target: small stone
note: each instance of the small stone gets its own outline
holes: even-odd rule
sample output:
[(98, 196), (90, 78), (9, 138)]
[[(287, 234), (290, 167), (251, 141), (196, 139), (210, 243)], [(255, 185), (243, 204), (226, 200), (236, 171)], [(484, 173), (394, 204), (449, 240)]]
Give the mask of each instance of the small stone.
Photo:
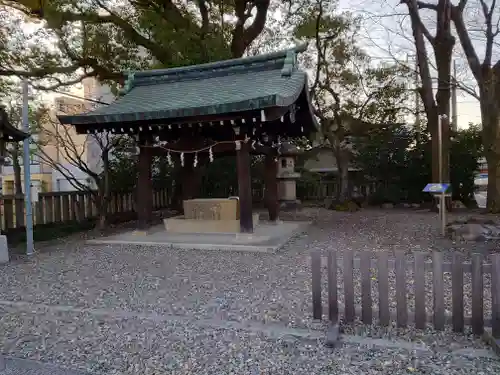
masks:
[(334, 201), (332, 198), (326, 198), (323, 203), (323, 207), (327, 209), (331, 209), (332, 205)]

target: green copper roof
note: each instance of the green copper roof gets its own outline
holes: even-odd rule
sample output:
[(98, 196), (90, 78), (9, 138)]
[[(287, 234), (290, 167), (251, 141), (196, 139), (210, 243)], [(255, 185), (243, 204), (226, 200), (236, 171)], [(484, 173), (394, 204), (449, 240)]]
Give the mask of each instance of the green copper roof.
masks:
[(77, 115), (59, 116), (60, 122), (75, 125), (92, 125), (144, 121), (156, 121), (238, 112), (277, 106), (288, 106), (294, 103), (307, 86), (307, 73), (298, 70), (296, 54), (305, 50), (305, 46), (300, 46), (295, 48), (265, 55), (229, 60), (194, 66), (157, 70), (130, 72), (121, 97), (109, 105), (84, 114)]

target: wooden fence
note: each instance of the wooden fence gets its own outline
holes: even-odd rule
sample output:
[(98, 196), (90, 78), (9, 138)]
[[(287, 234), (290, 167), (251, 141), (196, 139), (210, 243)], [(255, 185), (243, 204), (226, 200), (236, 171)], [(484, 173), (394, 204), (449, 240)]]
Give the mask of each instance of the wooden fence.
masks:
[[(33, 222), (35, 226), (45, 224), (81, 221), (96, 218), (98, 213), (96, 206), (91, 197), (91, 192), (86, 192), (75, 191), (71, 192), (61, 192), (39, 193), (38, 202), (33, 203)], [(1, 227), (4, 232), (25, 226), (25, 205), (23, 196), (17, 197), (13, 195), (5, 195), (0, 197), (2, 214), (2, 218)], [(108, 214), (118, 214), (135, 213), (135, 193), (129, 193), (121, 192), (112, 194)], [(169, 196), (166, 190), (154, 191), (153, 200), (153, 209), (159, 209), (167, 207), (169, 203)]]
[[(463, 254), (455, 253), (451, 262), (445, 262), (442, 253), (434, 252), (431, 260), (426, 261), (427, 253), (414, 253), (414, 260), (409, 261), (404, 253), (396, 252), (394, 259), (390, 259), (388, 252), (361, 252), (356, 259), (352, 252), (337, 253), (330, 251), (325, 259), (318, 251), (311, 255), (313, 319), (323, 319), (322, 289), (326, 289), (328, 297), (328, 319), (337, 323), (343, 306), (343, 317), (346, 322), (353, 322), (358, 314), (363, 323), (372, 324), (376, 314), (380, 325), (387, 326), (394, 320), (398, 327), (404, 327), (413, 322), (418, 329), (424, 329), (431, 322), (436, 330), (443, 330), (447, 324), (451, 324), (455, 332), (463, 332), (465, 326), (470, 325), (474, 334), (483, 334), (485, 326), (491, 326), (493, 338), (500, 338), (500, 254), (491, 255), (492, 263), (484, 263), (484, 257), (480, 254), (472, 254), (470, 262), (464, 262)], [(327, 276), (326, 280), (322, 280), (322, 270), (326, 270)], [(342, 253), (342, 265), (336, 255)], [(470, 303), (464, 306), (464, 298)], [(467, 293), (463, 295), (465, 286)], [(378, 299), (373, 298), (377, 293)]]

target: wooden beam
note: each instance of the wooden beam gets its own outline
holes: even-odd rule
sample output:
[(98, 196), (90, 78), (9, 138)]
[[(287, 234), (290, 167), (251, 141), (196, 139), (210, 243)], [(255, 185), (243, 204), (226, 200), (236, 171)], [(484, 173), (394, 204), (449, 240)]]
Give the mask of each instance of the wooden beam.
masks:
[[(136, 201), (137, 203), (136, 208), (138, 216), (138, 222), (139, 228), (145, 230), (150, 226), (153, 208), (152, 199), (153, 194), (152, 177), (152, 148), (148, 147), (140, 147), (138, 162), (138, 171), (137, 194)], [(139, 141), (145, 146), (148, 146), (150, 139), (144, 138)]]
[(273, 222), (277, 220), (279, 215), (278, 191), (277, 170), (277, 161), (273, 155), (266, 155), (264, 163), (265, 165), (265, 170), (264, 174), (265, 178), (265, 200), (268, 211), (269, 216), (269, 220)]
[(249, 152), (250, 144), (242, 142), (240, 149), (236, 151), (237, 155), (237, 164), (238, 184), (239, 194), (240, 216), (240, 231), (243, 233), (253, 233), (252, 198), (250, 159), (250, 154)]
[(289, 107), (272, 107), (264, 110), (266, 118), (266, 122), (276, 121), (279, 120), (281, 121), (281, 118), (285, 116), (289, 111)]

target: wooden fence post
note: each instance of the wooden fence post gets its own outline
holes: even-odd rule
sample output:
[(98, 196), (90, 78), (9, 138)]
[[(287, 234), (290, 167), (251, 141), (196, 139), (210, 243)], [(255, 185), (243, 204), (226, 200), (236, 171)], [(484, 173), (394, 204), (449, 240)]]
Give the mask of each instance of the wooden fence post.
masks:
[(388, 262), (388, 252), (378, 252), (377, 269), (378, 286), (379, 298), (379, 321), (382, 326), (388, 326), (390, 323), (389, 296), (389, 284), (388, 279), (389, 275)]
[(80, 222), (85, 220), (85, 194), (84, 192), (80, 192), (78, 195), (77, 203), (78, 211), (78, 221), (80, 221)]
[(36, 212), (35, 210), (36, 216), (36, 225), (44, 224), (44, 213), (45, 199), (43, 196), (39, 196), (38, 199), (38, 201), (35, 206), (36, 206)]
[(345, 312), (345, 318), (346, 322), (353, 322), (355, 318), (354, 289), (353, 270), (354, 266), (353, 257), (353, 251), (344, 250), (343, 253), (344, 267), (343, 271), (344, 275), (344, 290)]
[(452, 260), (452, 319), (453, 331), (458, 332), (463, 332), (464, 328), (464, 310), (463, 287), (464, 280), (463, 269), (463, 258), (460, 253), (454, 252)]
[(437, 330), (444, 330), (445, 323), (444, 294), (443, 255), (441, 252), (433, 252), (433, 318), (434, 328)]
[(49, 195), (45, 196), (42, 197), (45, 201), (45, 223), (52, 223), (55, 221), (54, 216), (54, 197)]
[(70, 215), (71, 221), (77, 221), (78, 216), (78, 193), (71, 193), (70, 197)]
[(57, 223), (62, 221), (61, 208), (61, 195), (59, 194), (55, 195), (54, 196), (54, 222)]
[(337, 253), (333, 251), (329, 251), (328, 254), (328, 306), (329, 320), (333, 323), (338, 323), (338, 299), (337, 276)]
[(312, 291), (313, 313), (313, 319), (318, 320), (322, 320), (322, 312), (321, 279), (321, 252), (313, 252), (311, 255), (311, 260), (312, 282)]
[(93, 204), (92, 193), (88, 192), (85, 195), (85, 217), (88, 219), (92, 219), (93, 217)]
[(372, 317), (373, 313), (372, 308), (371, 283), (371, 252), (365, 251), (360, 253), (360, 263), (361, 285), (361, 292), (362, 314), (362, 322), (365, 324), (372, 324)]
[(408, 318), (407, 303), (406, 278), (406, 257), (404, 252), (400, 251), (395, 253), (395, 264), (396, 286), (397, 319), (397, 327), (406, 327)]
[(500, 254), (495, 254), (491, 256), (492, 261), (491, 274), (491, 284), (492, 306), (492, 336), (496, 339), (500, 339)]
[(425, 284), (425, 261), (426, 253), (419, 252), (414, 254), (414, 268), (415, 306), (415, 325), (417, 329), (424, 329), (426, 326), (427, 315), (426, 310), (426, 305), (425, 298), (426, 300)]
[(62, 212), (62, 221), (66, 223), (66, 222), (70, 221), (70, 206), (69, 195), (66, 193), (61, 196)]
[(473, 334), (479, 335), (483, 334), (484, 330), (483, 303), (483, 274), (482, 270), (483, 256), (477, 252), (472, 255), (472, 270), (471, 274), (472, 290), (472, 330)]

